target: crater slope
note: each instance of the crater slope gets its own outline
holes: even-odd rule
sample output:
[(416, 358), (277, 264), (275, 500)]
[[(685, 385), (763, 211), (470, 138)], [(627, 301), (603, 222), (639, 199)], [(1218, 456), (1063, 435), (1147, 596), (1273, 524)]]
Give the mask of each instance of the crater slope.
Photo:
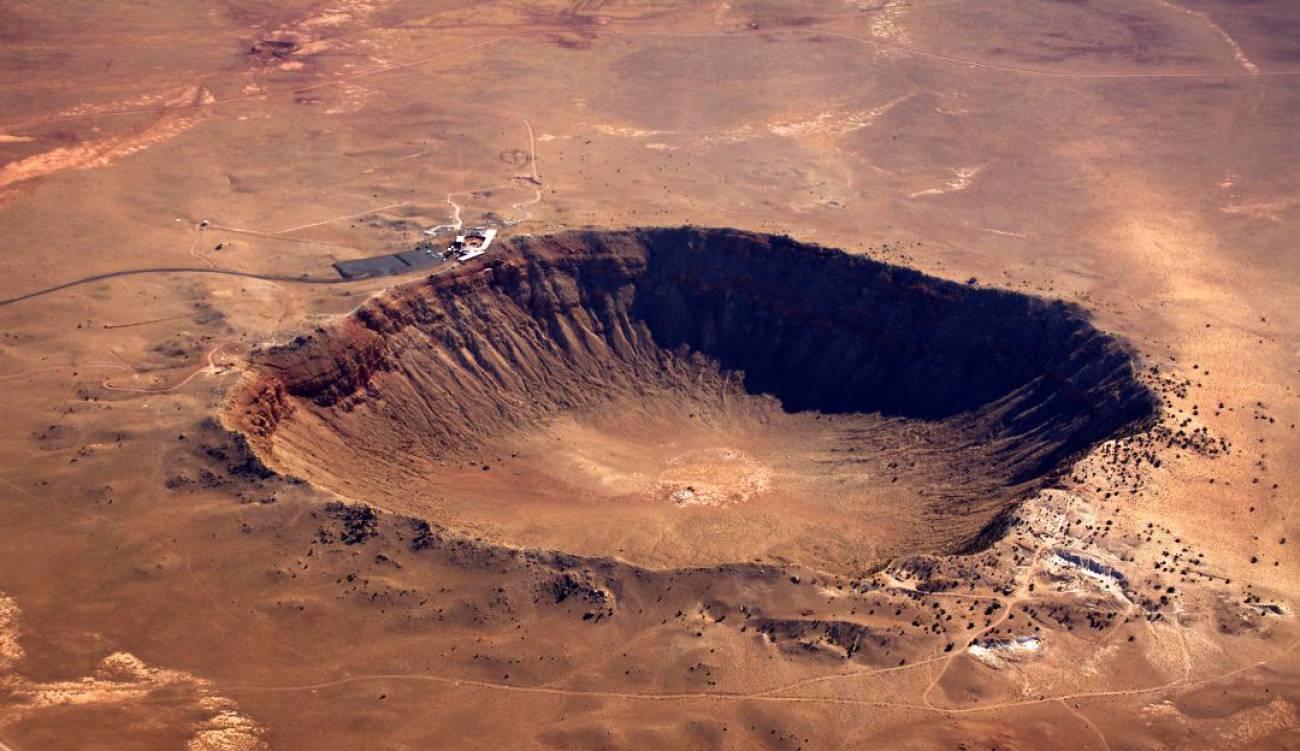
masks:
[(510, 238), (491, 258), (397, 288), (364, 304), (344, 320), (258, 354), (228, 407), (227, 417), (268, 465), (351, 499), (431, 520), (505, 544), (627, 559), (651, 567), (696, 566), (748, 560), (789, 561), (856, 574), (902, 554), (969, 552), (995, 539), (1019, 501), (1058, 476), (1081, 451), (1151, 420), (1159, 404), (1135, 377), (1129, 352), (1067, 304), (943, 281), (918, 272), (779, 237), (728, 230), (680, 228), (566, 233)]

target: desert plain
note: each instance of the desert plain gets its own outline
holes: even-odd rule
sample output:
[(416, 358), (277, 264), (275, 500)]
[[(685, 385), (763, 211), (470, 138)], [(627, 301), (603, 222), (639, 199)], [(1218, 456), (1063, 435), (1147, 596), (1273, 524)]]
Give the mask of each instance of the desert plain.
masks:
[[(1300, 745), (1300, 527), (1295, 516), (1300, 410), (1300, 6), (1280, 0), (683, 2), (228, 1), (211, 3), (0, 3), (0, 557), (0, 751), (511, 748), (1024, 749), (1294, 748)], [(479, 225), (499, 230), (486, 254), (461, 262), (426, 254)], [(415, 251), (374, 276), (343, 276), (338, 264)]]

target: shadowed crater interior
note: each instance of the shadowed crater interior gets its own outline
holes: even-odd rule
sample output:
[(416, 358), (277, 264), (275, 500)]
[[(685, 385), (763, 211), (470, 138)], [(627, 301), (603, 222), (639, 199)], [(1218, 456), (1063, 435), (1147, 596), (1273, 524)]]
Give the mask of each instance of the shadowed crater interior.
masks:
[(994, 538), (1018, 502), (1059, 475), (1081, 451), (1151, 420), (1158, 402), (1135, 378), (1130, 353), (1067, 304), (943, 281), (915, 271), (781, 238), (737, 231), (686, 228), (575, 232), (510, 239), (484, 259), (387, 292), (335, 324), (258, 354), (226, 412), (267, 464), (349, 498), (432, 520), (512, 545), (616, 556), (649, 566), (705, 565), (746, 560), (791, 561), (856, 574), (901, 553), (972, 551)]

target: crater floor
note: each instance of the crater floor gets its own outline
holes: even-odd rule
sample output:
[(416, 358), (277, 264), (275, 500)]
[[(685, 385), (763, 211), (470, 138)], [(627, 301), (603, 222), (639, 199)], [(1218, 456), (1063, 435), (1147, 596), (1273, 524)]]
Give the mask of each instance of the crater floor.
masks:
[(228, 417), (269, 465), (344, 496), (467, 531), (507, 545), (622, 558), (649, 567), (699, 566), (750, 560), (781, 560), (854, 574), (906, 553), (971, 551), (996, 538), (1017, 502), (1058, 475), (1082, 451), (1153, 417), (1155, 398), (1135, 380), (1128, 352), (1068, 305), (960, 284), (783, 238), (733, 231), (682, 228), (608, 232), (586, 231), (510, 239), (485, 263), (462, 266), (371, 300), (338, 324), (261, 353), (229, 406)]

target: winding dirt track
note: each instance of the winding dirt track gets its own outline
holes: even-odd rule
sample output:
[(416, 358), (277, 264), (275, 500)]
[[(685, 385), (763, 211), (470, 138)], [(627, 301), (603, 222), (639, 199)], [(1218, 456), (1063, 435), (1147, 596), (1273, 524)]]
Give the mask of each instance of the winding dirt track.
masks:
[[(780, 688), (757, 692), (703, 692), (645, 693), (590, 690), (545, 686), (525, 686), (463, 678), (455, 678), (430, 674), (364, 674), (310, 684), (275, 686), (245, 686), (221, 687), (226, 693), (248, 693), (313, 691), (363, 682), (378, 681), (417, 681), (519, 693), (620, 699), (640, 701), (753, 701), (779, 703), (822, 704), (907, 709), (938, 714), (969, 714), (1010, 708), (1094, 698), (1109, 698), (1157, 693), (1182, 685), (1192, 686), (1212, 683), (1269, 664), (1294, 652), (1300, 645), (1298, 641), (1271, 656), (1220, 674), (1184, 683), (1181, 678), (1169, 683), (1144, 688), (1085, 692), (1014, 700), (970, 707), (935, 707), (920, 703), (875, 701), (836, 697), (779, 696), (769, 693)], [(915, 663), (912, 668), (933, 661)]]
[[(148, 389), (111, 385), (106, 377), (101, 382), (101, 387), (110, 390), (137, 393), (153, 394), (173, 392), (183, 387), (196, 377), (205, 372), (213, 371), (221, 367), (214, 359), (219, 355), (226, 354), (224, 351), (229, 344), (224, 342), (209, 350), (204, 357), (206, 364), (201, 364), (193, 368), (189, 374), (179, 381), (171, 386), (162, 388)], [(128, 366), (132, 370), (134, 376), (143, 375)]]

